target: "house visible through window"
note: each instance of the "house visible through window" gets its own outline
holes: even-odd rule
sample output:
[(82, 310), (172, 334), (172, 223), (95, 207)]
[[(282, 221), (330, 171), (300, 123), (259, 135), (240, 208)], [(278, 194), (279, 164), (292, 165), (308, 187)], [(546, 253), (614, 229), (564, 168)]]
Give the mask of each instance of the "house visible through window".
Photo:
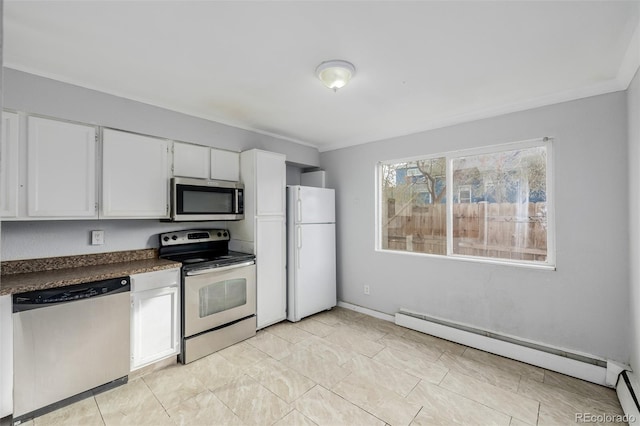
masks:
[(379, 181), (378, 247), (383, 250), (401, 251), (522, 263), (554, 266), (550, 186), (550, 156), (551, 142), (545, 139), (397, 161), (380, 162), (378, 171)]

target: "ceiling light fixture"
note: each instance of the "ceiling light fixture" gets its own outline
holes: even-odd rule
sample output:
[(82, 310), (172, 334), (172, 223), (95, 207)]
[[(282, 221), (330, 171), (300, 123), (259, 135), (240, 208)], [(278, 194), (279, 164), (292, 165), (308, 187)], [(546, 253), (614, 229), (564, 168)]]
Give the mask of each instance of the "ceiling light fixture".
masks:
[(355, 66), (349, 62), (341, 60), (329, 60), (321, 63), (316, 69), (316, 75), (323, 83), (327, 87), (334, 90), (334, 92), (346, 85), (355, 74)]

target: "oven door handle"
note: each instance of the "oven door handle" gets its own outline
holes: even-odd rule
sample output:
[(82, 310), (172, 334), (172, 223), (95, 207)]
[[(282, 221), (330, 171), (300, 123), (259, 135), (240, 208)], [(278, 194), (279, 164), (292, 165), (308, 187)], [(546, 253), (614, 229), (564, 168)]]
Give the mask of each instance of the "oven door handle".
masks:
[(207, 268), (189, 271), (186, 274), (186, 276), (193, 276), (205, 274), (209, 273), (213, 273), (222, 272), (230, 270), (244, 267), (254, 265), (256, 261), (253, 260), (245, 262), (222, 267), (217, 267)]

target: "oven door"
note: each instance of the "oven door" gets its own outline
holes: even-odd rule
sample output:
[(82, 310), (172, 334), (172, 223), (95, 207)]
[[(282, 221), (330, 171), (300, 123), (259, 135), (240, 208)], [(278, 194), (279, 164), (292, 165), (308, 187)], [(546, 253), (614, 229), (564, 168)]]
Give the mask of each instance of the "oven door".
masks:
[(184, 320), (184, 337), (188, 337), (235, 321), (256, 314), (256, 271), (255, 262), (252, 260), (244, 263), (203, 270), (194, 270), (185, 272), (184, 287), (184, 308), (183, 312)]

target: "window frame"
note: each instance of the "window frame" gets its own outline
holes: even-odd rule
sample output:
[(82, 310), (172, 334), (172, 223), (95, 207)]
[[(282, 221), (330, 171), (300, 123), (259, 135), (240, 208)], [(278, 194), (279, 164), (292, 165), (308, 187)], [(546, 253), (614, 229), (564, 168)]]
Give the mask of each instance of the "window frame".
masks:
[[(432, 257), (472, 262), (551, 270), (556, 270), (556, 243), (554, 173), (553, 138), (549, 137), (541, 137), (535, 139), (491, 145), (481, 147), (437, 153), (433, 154), (378, 161), (375, 167), (375, 251), (385, 253)], [(521, 260), (515, 260), (458, 254), (453, 253), (453, 160), (462, 157), (497, 153), (507, 151), (527, 149), (537, 147), (546, 147), (546, 191), (547, 225), (547, 257), (545, 262)], [(407, 251), (382, 248), (383, 225), (382, 220), (383, 189), (382, 180), (382, 167), (388, 165), (444, 157), (446, 162), (446, 255)]]

